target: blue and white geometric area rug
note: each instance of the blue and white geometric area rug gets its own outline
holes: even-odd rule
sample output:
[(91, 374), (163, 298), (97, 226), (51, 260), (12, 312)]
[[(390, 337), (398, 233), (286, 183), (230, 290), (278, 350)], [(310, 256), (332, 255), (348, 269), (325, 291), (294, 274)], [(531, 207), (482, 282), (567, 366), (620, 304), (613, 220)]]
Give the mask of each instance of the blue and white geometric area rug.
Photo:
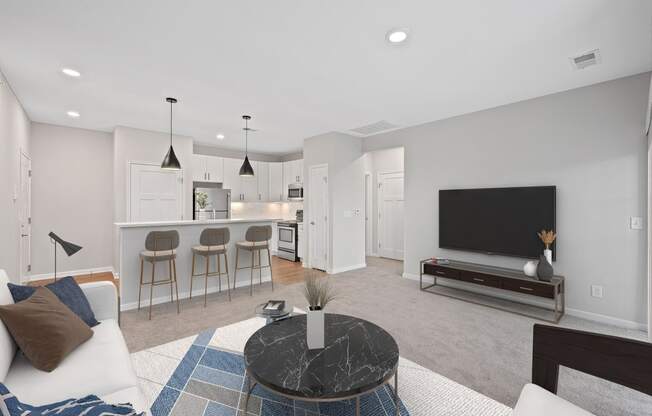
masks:
[[(262, 318), (253, 318), (229, 326), (203, 332), (197, 335), (132, 354), (132, 361), (140, 382), (140, 387), (150, 406), (151, 416), (244, 416), (244, 404), (246, 393), (245, 367), (242, 352), (248, 338), (266, 323)], [(512, 410), (499, 403), (405, 359), (401, 358), (399, 362), (399, 391), (401, 416), (438, 415), (469, 415), (508, 416)], [(355, 401), (350, 401), (316, 403), (296, 401), (275, 394), (257, 385), (250, 398), (246, 416), (355, 416)], [(361, 414), (367, 416), (394, 416), (396, 410), (391, 389), (386, 385), (373, 392), (361, 397)]]

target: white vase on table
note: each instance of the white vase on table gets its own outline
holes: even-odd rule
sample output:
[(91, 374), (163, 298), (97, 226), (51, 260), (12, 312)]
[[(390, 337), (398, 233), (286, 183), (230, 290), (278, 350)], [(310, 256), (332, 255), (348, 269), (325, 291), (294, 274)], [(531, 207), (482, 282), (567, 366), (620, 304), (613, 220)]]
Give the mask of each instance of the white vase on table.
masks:
[(544, 255), (549, 264), (553, 265), (552, 264), (552, 250), (548, 249), (545, 249), (544, 251)]
[(307, 338), (307, 344), (309, 349), (319, 349), (324, 348), (325, 328), (324, 310), (307, 310), (307, 330), (306, 334)]

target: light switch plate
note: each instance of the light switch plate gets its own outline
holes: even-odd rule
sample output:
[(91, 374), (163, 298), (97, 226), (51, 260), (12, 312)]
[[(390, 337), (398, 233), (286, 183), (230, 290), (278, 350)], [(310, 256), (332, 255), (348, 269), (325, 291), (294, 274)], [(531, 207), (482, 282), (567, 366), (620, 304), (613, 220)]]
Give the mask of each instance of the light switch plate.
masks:
[(603, 295), (604, 291), (602, 286), (596, 285), (591, 285), (591, 296), (594, 297), (599, 298), (603, 298)]
[(636, 230), (640, 230), (643, 229), (643, 222), (642, 217), (636, 217), (632, 216), (631, 218), (630, 216), (630, 229)]

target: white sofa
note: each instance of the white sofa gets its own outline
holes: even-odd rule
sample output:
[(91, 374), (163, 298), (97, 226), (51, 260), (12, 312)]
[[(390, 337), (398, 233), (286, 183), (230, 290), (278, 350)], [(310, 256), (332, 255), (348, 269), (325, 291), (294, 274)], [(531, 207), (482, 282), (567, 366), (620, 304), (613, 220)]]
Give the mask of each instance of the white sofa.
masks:
[[(0, 379), (7, 387), (22, 402), (34, 405), (41, 405), (71, 398), (79, 398), (93, 393), (109, 403), (131, 403), (138, 411), (146, 411), (145, 401), (140, 391), (137, 378), (132, 368), (129, 353), (118, 323), (118, 300), (115, 286), (109, 282), (94, 282), (80, 285), (88, 300), (100, 324), (92, 328), (94, 335), (86, 342), (70, 353), (56, 369), (49, 373), (35, 369), (30, 363), (17, 349), (11, 336), (4, 325), (0, 322)], [(7, 287), (8, 278), (4, 270), (0, 270), (0, 304), (4, 305), (13, 303), (13, 299)]]
[(513, 416), (594, 416), (594, 415), (534, 384), (526, 384), (521, 393), (513, 412)]

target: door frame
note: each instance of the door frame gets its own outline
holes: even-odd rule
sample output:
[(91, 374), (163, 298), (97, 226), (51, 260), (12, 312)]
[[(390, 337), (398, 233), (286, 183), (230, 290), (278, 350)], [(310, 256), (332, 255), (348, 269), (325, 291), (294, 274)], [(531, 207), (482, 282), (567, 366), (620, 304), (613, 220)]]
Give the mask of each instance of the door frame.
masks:
[[(330, 217), (330, 207), (329, 203), (330, 195), (330, 180), (329, 167), (327, 163), (322, 164), (317, 164), (309, 166), (308, 171), (308, 184), (310, 184), (312, 176), (312, 170), (317, 169), (326, 168), (326, 176), (327, 178), (325, 202), (327, 217), (325, 231), (325, 248), (326, 252), (325, 271), (330, 274), (332, 261), (330, 245), (330, 225), (332, 220)], [(313, 268), (313, 264), (312, 251), (314, 234), (310, 231), (312, 227), (308, 227), (308, 268)], [(308, 219), (309, 225), (314, 219), (314, 211), (312, 207), (313, 202), (312, 197), (312, 191), (308, 185), (308, 209), (309, 214)]]
[[(125, 199), (126, 205), (126, 221), (131, 223), (131, 213), (131, 181), (132, 179), (131, 174), (132, 170), (131, 169), (133, 165), (140, 165), (157, 167), (161, 168), (159, 164), (151, 162), (139, 161), (128, 161), (126, 168), (126, 195)], [(185, 186), (184, 179), (183, 169), (179, 170), (181, 182), (181, 197), (179, 201), (182, 219), (185, 219), (185, 198), (186, 198), (184, 190)]]
[(374, 178), (372, 173), (368, 171), (364, 173), (365, 199), (365, 256), (372, 256), (376, 255), (373, 243), (373, 230), (374, 226), (373, 217), (373, 210), (374, 206), (373, 195)]
[[(402, 200), (405, 205), (405, 175), (404, 171), (389, 170), (391, 171), (378, 171), (376, 179), (377, 183), (377, 198), (376, 196), (377, 210), (378, 214), (375, 219), (376, 223), (377, 237), (377, 243), (375, 248), (379, 257), (382, 257), (381, 252), (379, 245), (381, 243), (380, 239), (381, 233), (380, 221), (381, 217), (385, 213), (382, 213), (382, 205), (381, 179), (383, 175), (397, 174), (401, 174), (403, 182), (403, 198)], [(404, 233), (403, 242), (403, 262), (405, 258), (405, 225), (402, 233)]]
[[(20, 282), (24, 282), (28, 281), (31, 274), (31, 211), (32, 177), (32, 158), (20, 148), (19, 153), (19, 181), (20, 197), (19, 230), (19, 276)], [(27, 239), (28, 251), (26, 262), (27, 266), (27, 271), (23, 267), (23, 263), (25, 260), (23, 257), (23, 246), (24, 242), (22, 237), (23, 231), (21, 227), (24, 220), (26, 220), (28, 227)], [(29, 161), (27, 181), (27, 195), (26, 202), (22, 191), (23, 187), (23, 161), (25, 158)], [(28, 214), (26, 219), (23, 218), (23, 210), (26, 206)]]

